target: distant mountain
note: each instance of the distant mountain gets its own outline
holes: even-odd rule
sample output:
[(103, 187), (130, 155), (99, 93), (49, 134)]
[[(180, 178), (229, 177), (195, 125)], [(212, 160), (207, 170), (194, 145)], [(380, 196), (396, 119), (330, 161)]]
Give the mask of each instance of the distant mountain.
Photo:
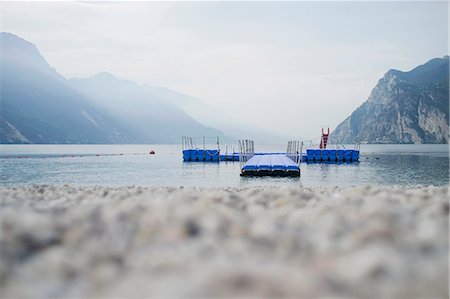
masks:
[(275, 144), (280, 143), (284, 144), (288, 140), (294, 137), (282, 136), (280, 134), (256, 127), (250, 123), (239, 121), (227, 114), (221, 110), (211, 106), (205, 102), (198, 98), (180, 93), (164, 87), (155, 87), (144, 85), (147, 90), (155, 96), (171, 103), (182, 109), (187, 114), (201, 123), (207, 126), (212, 126), (219, 129), (232, 139), (230, 141), (235, 141), (240, 138), (251, 138), (258, 142), (267, 142)]
[(194, 136), (219, 136), (222, 140), (227, 138), (224, 134), (218, 130), (204, 126), (185, 113), (183, 110), (165, 99), (154, 95), (146, 88), (131, 81), (120, 79), (109, 73), (100, 73), (90, 78), (78, 79), (69, 79), (69, 85), (76, 90), (85, 96), (100, 109), (106, 111), (127, 125), (136, 134), (138, 142), (165, 143), (177, 143), (181, 142), (181, 136), (185, 135)]
[(134, 142), (134, 136), (109, 115), (93, 107), (86, 98), (66, 86), (65, 79), (50, 67), (34, 45), (10, 33), (0, 32), (0, 39), (1, 52), (0, 59), (1, 72), (0, 83), (0, 143), (105, 143)]
[(182, 135), (199, 136), (219, 136), (226, 140), (225, 135), (219, 131), (202, 125), (172, 103), (159, 98), (144, 88), (130, 81), (119, 79), (109, 73), (101, 73), (91, 78), (67, 80), (50, 67), (34, 45), (12, 34), (0, 32), (1, 52), (0, 61), (1, 65), (0, 132), (0, 143), (180, 143)]
[(433, 59), (423, 65), (419, 66), (408, 72), (393, 70), (388, 71), (371, 92), (369, 98), (335, 129), (330, 136), (331, 142), (346, 143), (360, 142), (365, 143), (449, 143), (449, 56)]

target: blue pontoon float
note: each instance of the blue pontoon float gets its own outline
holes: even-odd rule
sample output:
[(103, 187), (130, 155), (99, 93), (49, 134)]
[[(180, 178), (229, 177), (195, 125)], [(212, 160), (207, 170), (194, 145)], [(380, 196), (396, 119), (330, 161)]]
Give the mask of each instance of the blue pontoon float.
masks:
[[(196, 138), (184, 136), (182, 138), (182, 142), (183, 162), (219, 162), (220, 158), (220, 152), (219, 137), (204, 137), (206, 136)], [(213, 149), (207, 149), (207, 141), (212, 139), (215, 141), (217, 148)], [(200, 138), (203, 142), (202, 148), (199, 148), (195, 142)]]
[[(347, 163), (358, 162), (360, 151), (359, 144), (355, 144), (354, 149), (347, 149), (342, 145), (327, 148), (327, 139), (323, 135), (320, 144), (316, 149), (311, 143), (311, 148), (307, 148), (303, 153), (303, 142), (297, 141), (289, 141), (285, 152), (268, 153), (262, 152), (255, 153), (254, 148), (254, 142), (251, 140), (239, 140), (239, 152), (235, 151), (234, 146), (225, 146), (225, 153), (221, 154), (219, 141), (219, 137), (200, 137), (196, 138), (184, 136), (182, 140), (183, 158), (183, 162), (205, 162), (238, 161), (241, 163), (241, 176), (300, 176), (300, 162), (313, 163)], [(198, 147), (196, 143), (200, 138), (202, 141), (202, 146)], [(207, 144), (207, 140), (213, 139), (214, 143)]]
[(254, 142), (251, 140), (240, 140), (239, 142), (241, 169), (241, 176), (300, 176), (300, 167), (299, 165), (301, 161), (299, 153), (301, 153), (301, 146), (300, 142), (289, 141), (286, 153), (267, 153), (256, 155), (254, 152)]
[(354, 149), (344, 149), (346, 148), (338, 149), (306, 149), (306, 154), (302, 154), (302, 161), (310, 163), (328, 163), (351, 162), (358, 162), (360, 152), (358, 144)]

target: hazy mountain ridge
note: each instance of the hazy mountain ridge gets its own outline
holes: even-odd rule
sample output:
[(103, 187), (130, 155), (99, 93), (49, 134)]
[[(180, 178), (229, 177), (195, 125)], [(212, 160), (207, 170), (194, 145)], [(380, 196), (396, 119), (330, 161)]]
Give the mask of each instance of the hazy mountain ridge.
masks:
[[(232, 142), (239, 137), (248, 137), (264, 142), (275, 140), (285, 142), (286, 138), (237, 121), (199, 99), (162, 87), (153, 87), (118, 78), (110, 73), (101, 73), (89, 78), (67, 80), (48, 64), (33, 44), (13, 34), (2, 32), (0, 36), (1, 55), (0, 60), (1, 71), (0, 86), (0, 143), (179, 143), (181, 135), (200, 136), (220, 136), (222, 143)], [(371, 96), (332, 132), (330, 141), (346, 143), (358, 142), (369, 143), (449, 143), (449, 57), (434, 59), (408, 72), (389, 70), (372, 91)]]
[(213, 126), (219, 129), (234, 141), (240, 138), (249, 138), (261, 143), (276, 143), (285, 144), (287, 140), (298, 137), (283, 135), (284, 132), (275, 132), (260, 128), (248, 122), (237, 120), (220, 109), (214, 107), (198, 98), (181, 93), (167, 88), (144, 85), (145, 88), (151, 93), (175, 105), (181, 109), (187, 114), (198, 121), (202, 124), (208, 126)]
[(181, 141), (181, 136), (185, 135), (200, 136), (220, 136), (222, 140), (227, 137), (218, 130), (203, 125), (198, 122), (187, 114), (180, 108), (163, 98), (156, 96), (147, 90), (146, 86), (141, 86), (131, 81), (118, 78), (112, 74), (103, 72), (89, 78), (73, 79), (68, 80), (68, 85), (85, 96), (100, 109), (106, 111), (117, 118), (120, 122), (125, 123), (136, 133), (137, 142), (172, 143)]
[(1, 60), (0, 143), (179, 143), (182, 135), (208, 135), (226, 137), (219, 131), (202, 125), (174, 105), (156, 97), (131, 81), (119, 79), (109, 73), (101, 73), (91, 78), (67, 80), (53, 69), (41, 55), (35, 45), (13, 34), (2, 32), (0, 36), (1, 48)]
[(12, 34), (0, 32), (1, 54), (0, 61), (1, 65), (0, 92), (1, 96), (0, 107), (0, 143), (127, 143), (135, 141), (133, 137), (125, 128), (118, 125), (111, 116), (96, 109), (82, 96), (65, 85), (65, 79), (50, 67), (34, 45)]
[(360, 142), (365, 143), (449, 143), (449, 57), (432, 59), (423, 65), (419, 66), (408, 72), (393, 70), (388, 71), (371, 92), (370, 97), (333, 131), (330, 138), (331, 142), (346, 143)]

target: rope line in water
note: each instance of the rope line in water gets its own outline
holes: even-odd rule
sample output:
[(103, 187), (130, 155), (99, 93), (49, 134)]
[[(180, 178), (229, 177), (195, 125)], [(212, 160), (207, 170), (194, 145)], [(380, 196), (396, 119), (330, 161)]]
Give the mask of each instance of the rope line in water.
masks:
[(34, 155), (12, 156), (3, 156), (3, 158), (0, 154), (0, 159), (21, 159), (50, 158), (66, 158), (87, 157), (96, 157), (117, 156), (121, 156), (142, 155), (154, 155), (154, 153), (118, 153), (116, 154), (77, 154), (55, 155), (40, 155), (38, 154)]

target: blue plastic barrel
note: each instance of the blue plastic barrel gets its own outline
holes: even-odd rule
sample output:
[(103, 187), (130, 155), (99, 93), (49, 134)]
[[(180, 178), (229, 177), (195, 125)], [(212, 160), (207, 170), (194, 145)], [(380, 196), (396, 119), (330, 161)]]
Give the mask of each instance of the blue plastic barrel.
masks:
[(199, 161), (199, 152), (198, 154), (199, 150), (194, 149), (192, 150), (191, 151), (191, 161)]
[(314, 161), (316, 162), (320, 162), (321, 160), (321, 154), (322, 150), (318, 149), (317, 149), (315, 150), (314, 151)]
[(204, 150), (197, 150), (198, 161), (205, 161), (206, 151)]
[(322, 152), (322, 161), (329, 161), (329, 153), (330, 151), (326, 149), (323, 149)]
[(359, 150), (353, 150), (352, 155), (352, 161), (358, 161), (359, 159)]
[(191, 150), (183, 150), (183, 161), (190, 161), (191, 157)]
[(307, 156), (306, 154), (307, 158), (307, 161), (312, 162), (314, 159), (314, 152), (316, 152), (312, 149), (308, 149), (306, 150)]
[(338, 161), (342, 161), (344, 160), (345, 150), (337, 150), (337, 159)]
[(329, 150), (329, 157), (330, 161), (336, 161), (337, 159), (337, 154), (336, 150), (332, 149), (333, 150)]
[(217, 150), (208, 150), (206, 153), (205, 158), (206, 156), (206, 161), (219, 161), (219, 151)]
[(212, 154), (210, 150), (206, 150), (202, 151), (203, 153), (203, 161), (212, 161)]
[(348, 162), (352, 161), (352, 154), (353, 150), (345, 150), (344, 160)]

